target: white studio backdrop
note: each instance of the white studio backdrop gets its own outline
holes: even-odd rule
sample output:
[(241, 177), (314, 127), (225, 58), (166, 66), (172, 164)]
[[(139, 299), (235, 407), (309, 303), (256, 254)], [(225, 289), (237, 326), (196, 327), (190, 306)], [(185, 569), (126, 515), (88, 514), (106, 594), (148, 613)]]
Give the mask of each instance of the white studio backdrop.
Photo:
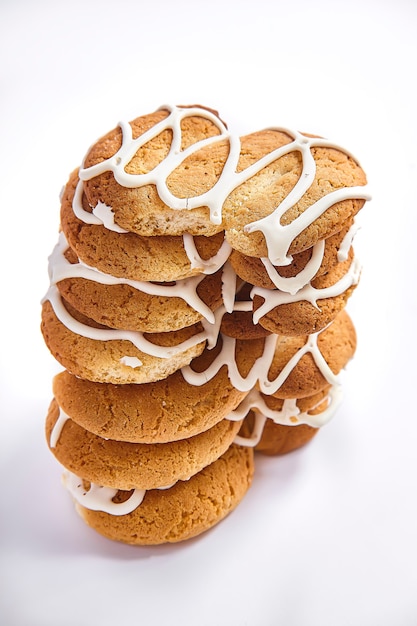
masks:
[[(416, 336), (416, 121), (417, 2), (411, 1), (282, 1), (178, 2), (4, 0), (0, 3), (1, 97), (0, 199), (3, 215), (1, 236), (2, 300), (0, 462), (2, 480), (0, 574), (0, 622), (8, 626), (73, 626), (119, 624), (230, 626), (415, 626), (417, 622), (417, 513), (414, 396)], [(47, 259), (57, 239), (59, 220), (59, 191), (92, 142), (120, 121), (147, 113), (165, 103), (200, 103), (217, 109), (231, 128), (242, 135), (267, 126), (284, 126), (329, 137), (357, 155), (368, 174), (374, 199), (363, 209), (356, 247), (364, 267), (360, 285), (348, 305), (358, 331), (358, 351), (344, 376), (345, 401), (335, 418), (308, 447), (281, 459), (259, 459), (252, 489), (235, 513), (207, 534), (184, 545), (137, 549), (108, 542), (83, 526), (60, 484), (60, 469), (47, 449), (43, 433), (45, 415), (51, 398), (51, 376), (60, 369), (46, 350), (40, 332), (40, 301), (48, 286)]]

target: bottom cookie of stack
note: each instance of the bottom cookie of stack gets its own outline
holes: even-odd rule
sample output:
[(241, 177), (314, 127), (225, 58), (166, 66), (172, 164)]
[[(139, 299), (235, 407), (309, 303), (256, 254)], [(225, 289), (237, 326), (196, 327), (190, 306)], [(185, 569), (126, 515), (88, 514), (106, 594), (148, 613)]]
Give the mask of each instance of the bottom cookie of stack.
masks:
[(64, 473), (64, 483), (74, 498), (77, 512), (89, 526), (107, 538), (135, 545), (153, 545), (178, 542), (195, 537), (218, 523), (236, 507), (242, 499), (250, 486), (254, 470), (252, 449), (232, 444), (221, 457), (201, 470), (187, 481), (179, 481), (167, 489), (135, 490), (126, 491), (102, 487), (88, 482), (68, 472)]

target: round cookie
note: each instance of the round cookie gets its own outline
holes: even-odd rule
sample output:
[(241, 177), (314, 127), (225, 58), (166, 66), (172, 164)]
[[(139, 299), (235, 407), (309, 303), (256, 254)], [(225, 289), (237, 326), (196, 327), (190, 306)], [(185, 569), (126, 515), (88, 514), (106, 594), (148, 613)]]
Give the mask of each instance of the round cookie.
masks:
[[(319, 392), (329, 384), (337, 384), (337, 375), (353, 356), (356, 348), (356, 333), (352, 321), (344, 309), (327, 328), (311, 335), (289, 336), (271, 334), (265, 338), (239, 341), (223, 335), (223, 344), (221, 350), (210, 367), (200, 372), (195, 371), (194, 360), (181, 371), (190, 384), (200, 384), (208, 380), (223, 365), (227, 365), (229, 378), (235, 387), (248, 392), (255, 388), (268, 395), (273, 395), (279, 398), (301, 398)], [(242, 354), (246, 356), (250, 355), (252, 360), (246, 359), (242, 367), (236, 368), (236, 359), (241, 358)]]
[[(229, 148), (226, 129), (216, 113), (204, 107), (183, 107), (162, 108), (151, 114), (142, 116), (123, 126), (118, 127), (100, 139), (91, 148), (84, 159), (82, 172), (85, 192), (89, 204), (95, 207), (99, 201), (112, 208), (115, 222), (125, 229), (146, 236), (177, 235), (186, 232), (196, 235), (212, 235), (222, 230), (222, 226), (211, 221), (209, 208), (200, 203), (188, 211), (188, 198), (201, 195), (210, 189), (220, 176), (227, 159)], [(168, 156), (173, 160), (172, 173), (164, 168), (158, 179), (158, 189), (153, 174)], [(173, 196), (170, 203), (174, 202), (184, 210), (174, 210), (161, 199), (163, 192)], [(214, 138), (208, 148), (209, 159), (204, 149), (196, 150), (199, 146), (204, 146), (210, 138)], [(122, 142), (129, 147), (129, 155), (120, 150)], [(140, 186), (130, 180), (141, 175)], [(118, 184), (116, 176), (127, 179), (126, 183)], [(143, 178), (147, 173), (151, 179), (148, 184)], [(171, 149), (174, 142), (178, 145), (176, 153)], [(187, 149), (192, 155), (187, 159)]]
[[(132, 384), (115, 385), (108, 383), (96, 383), (84, 380), (65, 371), (54, 377), (53, 384), (53, 393), (60, 407), (74, 421), (87, 430), (101, 437), (136, 443), (165, 443), (193, 436), (211, 428), (235, 409), (246, 396), (247, 392), (236, 389), (229, 380), (227, 368), (223, 366), (214, 376), (199, 386), (191, 385), (185, 380), (181, 371), (177, 371), (165, 379), (140, 385)], [(204, 351), (202, 355), (193, 361), (193, 367), (202, 371), (209, 367), (216, 354), (216, 349)], [(238, 364), (243, 369), (245, 361), (252, 358), (248, 351), (238, 354)]]
[[(318, 333), (308, 336), (278, 336), (274, 355), (268, 373), (268, 382), (263, 391), (278, 398), (301, 398), (315, 394), (325, 388), (329, 383), (333, 385), (336, 376), (346, 365), (353, 356), (356, 349), (356, 333), (355, 328), (347, 312), (343, 309), (328, 327)], [(322, 360), (325, 368), (323, 372), (319, 365)], [(296, 362), (291, 361), (296, 358)]]
[[(188, 303), (186, 299), (175, 295), (164, 295), (170, 293), (189, 295), (189, 300), (198, 302), (195, 306), (208, 307), (208, 313), (215, 311), (222, 303), (222, 270), (217, 272), (206, 276), (188, 278), (173, 284), (166, 283), (153, 286), (156, 293), (148, 293), (130, 284), (105, 284), (79, 276), (69, 277), (58, 281), (56, 285), (63, 299), (84, 315), (98, 323), (116, 329), (132, 330), (153, 333), (173, 331), (195, 324), (204, 318), (203, 314)], [(69, 247), (64, 254), (65, 259), (74, 266), (79, 262), (73, 250)], [(147, 283), (141, 283), (143, 290), (148, 285), (152, 292), (152, 286)], [(162, 290), (158, 294), (158, 287)]]
[[(61, 227), (69, 244), (79, 258), (87, 265), (112, 276), (138, 281), (173, 281), (200, 274), (204, 271), (204, 262), (210, 264), (224, 242), (224, 235), (222, 231), (212, 236), (195, 236), (193, 240), (197, 253), (203, 261), (198, 260), (191, 262), (186, 250), (183, 236), (141, 236), (131, 232), (116, 232), (107, 228), (103, 225), (86, 223), (75, 216), (73, 208), (74, 197), (79, 180), (77, 170), (71, 174), (62, 196), (61, 203)], [(84, 197), (81, 203), (85, 211), (89, 208)], [(227, 247), (226, 255), (230, 252)]]
[[(320, 415), (329, 405), (330, 400), (329, 393), (332, 385), (326, 385), (322, 390), (309, 396), (293, 399), (292, 401), (300, 412), (294, 411), (294, 414), (288, 419), (295, 427), (300, 423), (300, 415), (306, 414), (310, 417)], [(267, 407), (273, 411), (283, 411), (284, 403), (289, 401), (288, 399), (278, 398), (274, 396), (261, 393), (260, 396), (267, 406)], [(274, 420), (267, 419), (273, 424)]]
[[(77, 312), (66, 303), (65, 306), (57, 295), (50, 290), (43, 303), (41, 329), (47, 347), (58, 362), (72, 373), (82, 378), (98, 382), (125, 383), (141, 383), (162, 379), (184, 366), (203, 351), (205, 344), (205, 336), (198, 324), (173, 332), (145, 334), (132, 331), (113, 330), (99, 325)], [(57, 317), (56, 308), (64, 323)]]
[(254, 316), (255, 320), (269, 332), (288, 336), (310, 334), (319, 331), (328, 325), (346, 305), (349, 298), (355, 289), (359, 281), (359, 267), (357, 263), (349, 259), (336, 265), (328, 272), (316, 278), (293, 296), (280, 291), (260, 288), (255, 288), (252, 293)]
[[(261, 259), (256, 257), (245, 255), (234, 249), (229, 258), (229, 260), (237, 275), (242, 279), (253, 285), (268, 289), (275, 289), (276, 286), (269, 276), (264, 264)], [(320, 266), (317, 271), (311, 278), (314, 279), (329, 272), (339, 261), (338, 254), (341, 244), (351, 227), (350, 223), (346, 228), (325, 240), (324, 251)], [(293, 260), (289, 265), (277, 266), (273, 266), (274, 270), (283, 278), (294, 278), (304, 269), (312, 257), (313, 248), (309, 248), (302, 252), (293, 255)], [(353, 259), (353, 249), (354, 248), (350, 247), (348, 258)]]
[[(253, 451), (233, 444), (221, 457), (185, 482), (180, 481), (168, 490), (153, 490), (147, 491), (141, 504), (131, 512), (125, 515), (113, 515), (105, 512), (88, 509), (76, 502), (76, 509), (87, 524), (101, 534), (110, 539), (136, 545), (152, 545), (177, 542), (197, 536), (217, 524), (237, 506), (247, 492), (251, 484), (254, 470), (253, 459)], [(120, 498), (126, 493), (122, 491)]]
[[(246, 255), (258, 257), (268, 257), (274, 265), (288, 264), (288, 254), (292, 255), (312, 247), (319, 241), (327, 238), (345, 228), (363, 206), (368, 195), (365, 189), (366, 177), (362, 169), (350, 155), (323, 139), (304, 134), (278, 129), (266, 129), (241, 138), (241, 156), (237, 168), (239, 172), (256, 163), (263, 163), (262, 158), (267, 154), (272, 154), (274, 150), (281, 149), (281, 156), (263, 167), (231, 192), (223, 206), (223, 216), (227, 239), (233, 248)], [(307, 168), (303, 171), (303, 158)]]
[(223, 420), (208, 430), (195, 436), (173, 442), (151, 444), (131, 443), (104, 439), (86, 430), (61, 413), (55, 398), (51, 403), (46, 421), (46, 438), (51, 451), (60, 463), (71, 472), (91, 482), (121, 490), (165, 488), (180, 480), (187, 480), (193, 475), (220, 457), (232, 443), (240, 427), (240, 423)]

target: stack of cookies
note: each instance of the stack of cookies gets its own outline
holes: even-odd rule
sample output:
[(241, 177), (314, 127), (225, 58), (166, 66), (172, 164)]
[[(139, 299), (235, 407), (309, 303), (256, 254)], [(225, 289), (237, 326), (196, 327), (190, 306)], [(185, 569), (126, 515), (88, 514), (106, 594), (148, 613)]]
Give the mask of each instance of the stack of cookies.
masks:
[(321, 138), (274, 127), (240, 138), (230, 133), (215, 111), (198, 106), (165, 106), (155, 112), (122, 124), (92, 145), (79, 169), (72, 173), (61, 197), (61, 233), (49, 262), (50, 287), (42, 303), (42, 332), (48, 348), (64, 369), (53, 381), (53, 398), (45, 424), (49, 448), (64, 467), (64, 482), (85, 522), (108, 538), (139, 545), (180, 541), (195, 536), (216, 524), (237, 506), (249, 488), (254, 470), (254, 450), (273, 455), (286, 453), (306, 443), (333, 414), (340, 399), (339, 373), (355, 353), (356, 332), (344, 306), (359, 281), (359, 268), (352, 249), (355, 216), (369, 197), (363, 170), (349, 153)]

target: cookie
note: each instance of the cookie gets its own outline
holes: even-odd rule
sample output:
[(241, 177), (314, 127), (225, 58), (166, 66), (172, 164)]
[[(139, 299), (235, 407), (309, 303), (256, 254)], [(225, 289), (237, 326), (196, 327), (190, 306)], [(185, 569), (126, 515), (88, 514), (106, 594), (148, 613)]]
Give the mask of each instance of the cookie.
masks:
[[(88, 381), (64, 371), (55, 376), (53, 382), (53, 394), (62, 410), (74, 421), (87, 430), (101, 437), (136, 443), (163, 443), (175, 441), (196, 435), (209, 429), (223, 419), (240, 404), (247, 394), (233, 386), (228, 376), (228, 369), (223, 366), (217, 370), (215, 374), (198, 386), (189, 384), (184, 378), (182, 372), (178, 371), (159, 381), (140, 384), (126, 384), (118, 385), (107, 383), (100, 384)], [(203, 372), (209, 368), (215, 357), (216, 349), (204, 351), (201, 357), (194, 359), (193, 367)], [(245, 358), (251, 358), (246, 352), (238, 356), (238, 364), (243, 370)]]
[[(189, 365), (182, 368), (183, 377), (191, 384), (199, 384), (210, 379), (220, 367), (226, 365), (229, 377), (233, 386), (243, 391), (250, 391), (255, 387), (263, 393), (280, 398), (302, 398), (319, 392), (329, 384), (338, 384), (337, 376), (353, 356), (356, 349), (356, 333), (355, 328), (347, 312), (343, 309), (328, 327), (312, 335), (286, 336), (271, 334), (266, 338), (240, 342), (232, 338), (223, 336), (222, 349), (209, 367), (200, 372), (194, 370), (194, 359)], [(253, 360), (247, 359), (244, 367), (236, 368), (236, 358), (242, 358), (242, 353), (246, 355), (250, 354)]]
[(267, 256), (273, 265), (288, 265), (292, 255), (313, 247), (319, 240), (324, 240), (345, 228), (363, 206), (369, 195), (365, 187), (366, 177), (360, 165), (345, 151), (324, 139), (288, 130), (276, 129), (266, 129), (241, 138), (241, 157), (238, 164), (238, 173), (243, 171), (242, 182), (228, 197), (224, 204), (222, 212), (227, 239), (233, 248), (244, 254), (261, 258)]
[[(196, 235), (212, 235), (223, 228), (211, 220), (209, 208), (200, 201), (195, 205), (189, 198), (201, 196), (212, 187), (221, 174), (227, 159), (229, 148), (225, 126), (214, 111), (198, 107), (167, 107), (148, 115), (141, 116), (128, 124), (122, 124), (95, 143), (85, 156), (81, 173), (88, 203), (93, 207), (100, 203), (110, 206), (117, 224), (129, 231), (147, 236), (176, 235), (186, 232)], [(195, 150), (209, 142), (210, 159), (206, 158), (204, 150)], [(168, 156), (172, 162), (167, 169)]]
[(149, 382), (166, 377), (189, 362), (203, 351), (207, 337), (197, 324), (177, 331), (147, 334), (134, 331), (122, 331), (100, 326), (73, 309), (68, 303), (63, 303), (57, 291), (50, 289), (42, 306), (42, 319), (41, 328), (46, 345), (57, 361), (72, 373), (82, 378), (98, 382), (125, 383), (136, 383)]
[(241, 430), (235, 441), (239, 444), (252, 446), (258, 452), (271, 456), (285, 454), (302, 446), (315, 436), (320, 428), (333, 417), (341, 401), (341, 392), (340, 387), (328, 386), (320, 392), (306, 398), (280, 399), (266, 395), (253, 390), (233, 413), (235, 419), (246, 414)]
[[(224, 262), (230, 253), (230, 247), (224, 241), (224, 232), (221, 231), (212, 236), (192, 236), (188, 234), (177, 236), (141, 236), (131, 232), (116, 231), (106, 227), (101, 223), (89, 223), (82, 220), (75, 215), (73, 206), (77, 198), (78, 174), (76, 170), (71, 176), (64, 190), (61, 202), (61, 228), (70, 246), (83, 263), (113, 277), (139, 281), (172, 281), (186, 278), (206, 272), (215, 272)], [(85, 200), (81, 197), (79, 201), (83, 211), (84, 220), (90, 215), (86, 209)]]
[(56, 400), (52, 400), (46, 421), (46, 438), (50, 449), (56, 458), (65, 468), (86, 480), (108, 487), (125, 490), (138, 489), (147, 490), (169, 486), (180, 480), (186, 480), (220, 457), (232, 443), (240, 427), (240, 423), (227, 420), (223, 420), (201, 434), (174, 442), (150, 444), (130, 443), (104, 439), (86, 430), (74, 422), (60, 410)]
[(337, 264), (327, 273), (316, 278), (294, 294), (289, 294), (279, 290), (274, 290), (255, 287), (252, 291), (251, 296), (253, 300), (254, 321), (262, 326), (272, 333), (289, 336), (311, 334), (321, 330), (334, 320), (338, 313), (343, 310), (359, 281), (360, 273), (360, 264), (355, 260), (348, 260)]
[[(187, 481), (178, 481), (171, 489), (147, 491), (144, 495), (140, 493), (105, 491), (99, 489), (101, 500), (98, 507), (110, 509), (112, 513), (87, 508), (87, 502), (83, 503), (91, 486), (79, 479), (66, 476), (65, 482), (76, 500), (76, 509), (85, 522), (96, 531), (110, 539), (134, 545), (152, 545), (178, 542), (198, 536), (218, 523), (236, 508), (247, 492), (251, 484), (254, 470), (253, 451), (233, 444), (219, 459), (206, 467)], [(124, 514), (118, 513), (117, 508), (125, 504), (129, 505), (123, 509), (129, 511)], [(137, 496), (137, 500), (131, 506), (128, 500)], [(96, 506), (97, 498), (91, 506)]]
[(214, 318), (213, 313), (222, 303), (223, 270), (218, 270), (215, 274), (201, 275), (177, 281), (160, 283), (138, 282), (112, 278), (79, 262), (73, 250), (67, 246), (65, 239), (61, 233), (60, 240), (50, 258), (51, 276), (51, 284), (55, 284), (62, 298), (78, 311), (96, 322), (117, 329), (154, 333), (179, 330), (185, 327), (193, 325), (204, 319), (213, 322)]
[(265, 424), (262, 436), (260, 441), (255, 448), (256, 451), (269, 456), (274, 456), (287, 454), (302, 447), (312, 440), (314, 436), (318, 433), (318, 429), (310, 426), (306, 424), (302, 424), (297, 426), (285, 426), (276, 424), (268, 419)]
[(355, 328), (347, 312), (343, 309), (331, 324), (321, 331), (308, 336), (278, 336), (272, 361), (268, 373), (268, 382), (261, 385), (261, 391), (279, 398), (301, 398), (312, 395), (322, 390), (329, 384), (337, 384), (337, 376), (353, 356), (356, 349), (356, 333)]
[[(310, 281), (329, 272), (339, 262), (349, 258), (353, 259), (353, 250), (351, 243), (357, 228), (352, 223), (339, 232), (323, 241), (323, 252), (312, 270), (305, 276), (308, 265), (312, 265), (314, 255), (320, 255), (320, 250), (313, 247), (292, 256), (292, 262), (288, 265), (274, 266), (265, 259), (245, 255), (233, 249), (229, 260), (238, 276), (243, 280), (253, 285), (267, 289), (279, 288), (284, 291), (296, 291)], [(275, 282), (271, 279), (270, 274), (274, 277)], [(347, 254), (344, 253), (347, 247)]]

